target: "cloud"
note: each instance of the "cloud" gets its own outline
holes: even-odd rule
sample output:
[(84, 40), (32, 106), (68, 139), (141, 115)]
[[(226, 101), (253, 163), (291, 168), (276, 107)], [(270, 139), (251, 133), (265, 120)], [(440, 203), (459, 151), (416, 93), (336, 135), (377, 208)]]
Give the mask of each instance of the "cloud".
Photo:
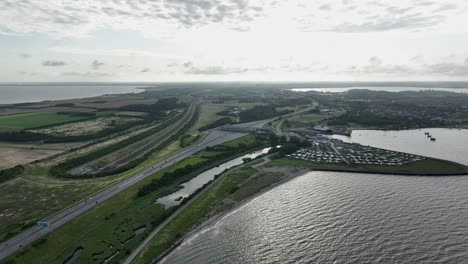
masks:
[(150, 69), (148, 68), (144, 68), (139, 72), (145, 73), (150, 71)]
[(98, 70), (102, 65), (103, 67), (104, 63), (100, 61), (96, 60), (94, 60), (91, 65), (91, 68), (94, 70)]
[(447, 3), (449, 4), (445, 4), (435, 9), (437, 10), (434, 11), (438, 12), (442, 11), (453, 10), (458, 8), (458, 5), (453, 3)]
[(410, 14), (406, 15), (405, 14), (398, 16), (394, 16), (376, 17), (372, 19), (358, 24), (354, 23), (345, 23), (338, 25), (330, 30), (331, 31), (347, 33), (366, 32), (378, 32), (394, 30), (401, 29), (412, 29), (429, 27), (437, 25), (441, 23), (445, 20), (445, 17), (437, 15), (428, 16), (421, 14)]
[(436, 64), (428, 65), (423, 66), (425, 67), (425, 71), (429, 74), (445, 75), (454, 76), (459, 76), (468, 75), (468, 64), (464, 63), (465, 64), (451, 63), (440, 63)]
[(386, 75), (393, 76), (397, 75), (402, 76), (406, 76), (414, 74), (418, 72), (418, 70), (414, 68), (410, 67), (406, 65), (401, 65), (399, 64), (393, 65), (371, 64), (363, 66), (352, 66), (343, 71), (348, 74), (357, 74), (365, 76), (382, 75)]
[(111, 56), (114, 57), (130, 57), (134, 56), (147, 57), (174, 58), (185, 58), (185, 57), (172, 54), (164, 53), (159, 53), (141, 50), (129, 49), (94, 49), (78, 48), (62, 46), (54, 46), (47, 49), (53, 52), (70, 54), (83, 55)]
[[(333, 8), (325, 1), (312, 1), (303, 5), (300, 11), (298, 11), (294, 18), (298, 23), (303, 31), (314, 32), (314, 31), (327, 32), (350, 33), (382, 32), (391, 31), (414, 31), (431, 28), (440, 29), (438, 26), (442, 25), (452, 19), (456, 16), (460, 19), (466, 21), (466, 17), (468, 10), (468, 3), (464, 3), (460, 0), (448, 0), (444, 1), (433, 2), (423, 1), (343, 1), (333, 2)], [(333, 10), (333, 16), (328, 12), (312, 12), (312, 7), (322, 11)]]
[[(104, 29), (137, 31), (149, 36), (159, 37), (189, 30), (204, 28), (208, 29), (219, 28), (240, 31), (254, 30), (256, 25), (273, 20), (280, 25), (296, 26), (305, 31), (364, 32), (376, 32), (392, 30), (408, 30), (431, 27), (442, 23), (453, 16), (455, 10), (459, 11), (459, 17), (466, 16), (467, 4), (463, 0), (425, 1), (334, 1), (332, 6), (329, 1), (321, 0), (314, 1), (304, 0), (281, 1), (275, 0), (258, 0), (254, 1), (242, 0), (139, 0), (132, 1), (112, 0), (93, 1), (89, 0), (20, 0), (2, 0), (0, 4), (0, 34), (24, 34), (37, 33), (46, 34), (55, 38), (88, 36), (95, 31)], [(297, 25), (290, 24), (290, 20), (299, 21)], [(329, 15), (332, 9), (333, 17)]]
[(155, 30), (161, 28), (166, 30), (195, 28), (217, 24), (230, 28), (245, 22), (251, 21), (263, 14), (263, 6), (256, 1), (236, 0), (183, 0), (177, 1), (169, 0), (147, 1), (122, 1), (116, 0), (112, 1), (68, 0), (59, 1), (55, 0), (44, 0), (40, 1), (30, 0), (2, 0), (0, 4), (0, 25), (13, 32), (26, 33), (43, 33), (57, 37), (84, 36), (98, 28), (130, 29), (143, 31), (147, 29)]
[(183, 65), (185, 68), (189, 68), (193, 66), (193, 63), (190, 61), (188, 61), (183, 64)]
[[(412, 75), (425, 76), (464, 76), (468, 75), (468, 58), (462, 63), (447, 62), (428, 64), (418, 64), (414, 63), (410, 65), (400, 64), (385, 64), (377, 57), (372, 57), (366, 65), (356, 66), (351, 66), (339, 73), (356, 74), (366, 76), (380, 75), (393, 76), (408, 76)], [(413, 62), (418, 62), (421, 60), (419, 59)]]
[(36, 72), (22, 71), (18, 71), (18, 74), (28, 76), (36, 76), (37, 74)]
[(369, 61), (371, 65), (380, 65), (382, 64), (382, 60), (378, 57), (376, 56), (374, 56), (370, 58)]
[(184, 72), (187, 74), (202, 75), (222, 75), (244, 73), (248, 71), (248, 69), (246, 68), (239, 68), (235, 67), (231, 68), (227, 68), (222, 66), (210, 66), (206, 67), (192, 67)]
[(113, 74), (106, 73), (100, 72), (81, 72), (72, 71), (68, 72), (62, 72), (61, 74), (62, 76), (75, 77), (82, 77), (86, 78), (91, 77), (103, 77), (112, 76)]
[(26, 59), (30, 58), (33, 56), (27, 53), (22, 53), (18, 55), (21, 56), (19, 57)]
[(319, 7), (318, 9), (322, 11), (329, 11), (333, 8), (330, 7), (332, 6), (328, 4), (324, 4), (320, 6)]
[(67, 65), (67, 63), (63, 61), (57, 60), (47, 60), (42, 62), (42, 65), (47, 67), (52, 66), (52, 67), (63, 66)]
[(412, 62), (420, 62), (423, 58), (422, 56), (418, 55), (411, 57), (410, 60)]

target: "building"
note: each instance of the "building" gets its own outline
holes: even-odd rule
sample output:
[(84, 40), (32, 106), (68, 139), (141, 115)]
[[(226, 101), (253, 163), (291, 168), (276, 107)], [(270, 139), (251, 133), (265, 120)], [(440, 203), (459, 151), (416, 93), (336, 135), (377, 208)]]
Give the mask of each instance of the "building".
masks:
[(318, 126), (314, 126), (313, 129), (319, 131), (329, 133), (333, 132), (332, 129), (328, 128), (330, 127), (324, 126), (320, 126), (316, 125)]

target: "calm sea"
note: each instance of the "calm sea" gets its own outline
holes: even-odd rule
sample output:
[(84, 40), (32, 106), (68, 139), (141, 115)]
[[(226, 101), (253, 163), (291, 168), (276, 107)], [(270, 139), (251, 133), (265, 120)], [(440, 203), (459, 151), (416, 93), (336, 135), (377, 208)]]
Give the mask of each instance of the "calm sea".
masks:
[[(468, 263), (468, 176), (426, 177), (326, 172), (310, 172), (291, 181), (281, 185), (259, 196), (225, 216), (214, 224), (198, 232), (189, 238), (161, 263), (167, 264), (198, 263), (403, 263)], [(351, 138), (339, 137), (347, 141), (440, 158), (468, 164), (468, 129), (424, 129), (403, 131), (380, 131), (370, 130), (354, 131)], [(433, 143), (423, 134), (427, 131), (438, 139)]]
[(57, 100), (81, 98), (91, 97), (110, 94), (138, 93), (144, 91), (141, 89), (136, 89), (139, 87), (135, 85), (95, 85), (89, 84), (91, 85), (0, 85), (0, 104), (9, 104), (33, 102), (39, 102), (49, 100)]
[[(398, 151), (421, 155), (448, 160), (468, 165), (468, 129), (457, 129), (435, 128), (429, 129), (421, 129), (393, 131), (371, 130), (354, 130), (350, 137), (336, 135), (332, 136), (347, 142), (354, 143)], [(431, 141), (424, 133), (429, 132), (432, 136), (436, 138), (436, 141)]]
[(325, 92), (345, 92), (354, 89), (364, 89), (376, 91), (400, 92), (405, 91), (428, 91), (426, 90), (442, 91), (460, 93), (468, 93), (468, 88), (435, 88), (413, 87), (346, 87), (344, 88), (294, 88), (289, 90), (300, 92), (306, 92), (310, 91)]
[(166, 258), (162, 263), (166, 264), (213, 263), (389, 263), (468, 263), (468, 176), (448, 177), (417, 177), (325, 172), (310, 172), (259, 196), (227, 215), (215, 224), (193, 235)]

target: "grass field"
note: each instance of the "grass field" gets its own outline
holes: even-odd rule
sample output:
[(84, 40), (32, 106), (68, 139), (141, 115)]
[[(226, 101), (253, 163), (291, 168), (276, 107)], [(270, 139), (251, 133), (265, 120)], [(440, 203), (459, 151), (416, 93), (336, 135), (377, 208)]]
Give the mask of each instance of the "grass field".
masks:
[(138, 118), (128, 117), (104, 116), (99, 118), (83, 121), (76, 122), (60, 125), (34, 130), (31, 131), (44, 134), (64, 136), (76, 136), (96, 133), (105, 129), (115, 126), (117, 126), (142, 120)]
[[(94, 145), (75, 152), (63, 154), (53, 159), (41, 162), (35, 165), (26, 165), (27, 170), (22, 177), (0, 185), (0, 192), (5, 198), (0, 203), (0, 240), (9, 234), (13, 234), (19, 231), (23, 224), (40, 219), (60, 210), (76, 201), (83, 199), (93, 193), (114, 183), (137, 173), (157, 162), (181, 149), (177, 141), (161, 151), (153, 154), (150, 158), (133, 169), (123, 173), (105, 178), (80, 180), (69, 180), (52, 177), (48, 174), (48, 170), (52, 165), (65, 158), (91, 151), (96, 147)], [(119, 141), (129, 136), (125, 135), (96, 145), (110, 144), (116, 140)], [(21, 194), (21, 199), (15, 199), (19, 191)], [(24, 210), (20, 208), (28, 208), (28, 210)]]
[(397, 166), (384, 166), (376, 165), (356, 166), (348, 165), (343, 163), (339, 164), (333, 163), (319, 163), (308, 161), (285, 158), (274, 160), (267, 166), (286, 166), (305, 167), (313, 169), (322, 170), (347, 171), (366, 171), (370, 173), (380, 173), (413, 174), (425, 174), (429, 175), (442, 174), (451, 174), (468, 173), (468, 167), (451, 162), (429, 158), (413, 163)]
[(57, 124), (84, 119), (86, 117), (71, 116), (67, 115), (63, 115), (55, 113), (25, 113), (27, 114), (5, 115), (0, 117), (0, 132), (20, 131), (21, 130), (33, 128)]
[(38, 181), (34, 181), (35, 177), (45, 173), (44, 169), (35, 167), (27, 166), (25, 173), (29, 177), (23, 177), (4, 183), (0, 185), (0, 193), (2, 193), (2, 198), (0, 201), (0, 240), (14, 234), (30, 223), (34, 223), (47, 215), (50, 215), (62, 209), (65, 205), (73, 203), (86, 196), (90, 195), (103, 187), (103, 183), (75, 183), (71, 182), (69, 183), (63, 182), (60, 184), (45, 184)]
[[(182, 177), (172, 185), (162, 188), (143, 197), (136, 197), (139, 188), (153, 179), (157, 179), (163, 175), (163, 170), (124, 191), (90, 211), (76, 218), (71, 222), (59, 228), (48, 236), (47, 240), (29, 247), (24, 251), (10, 258), (19, 263), (63, 263), (77, 249), (82, 247), (81, 257), (76, 263), (103, 263), (112, 256), (112, 262), (122, 260), (145, 236), (153, 228), (172, 210), (165, 210), (161, 205), (154, 203), (157, 198), (177, 189), (180, 183), (193, 176), (189, 175)], [(165, 170), (171, 171), (189, 164), (196, 164), (206, 160), (199, 156), (193, 156)], [(243, 138), (229, 144), (235, 146), (245, 141)], [(135, 231), (147, 226), (143, 233), (136, 234)], [(176, 147), (179, 142), (175, 142)]]
[(154, 237), (132, 263), (149, 263), (171, 246), (179, 239), (195, 227), (199, 225), (213, 215), (228, 211), (239, 205), (239, 203), (254, 195), (268, 187), (285, 179), (285, 175), (278, 173), (263, 173), (246, 166), (241, 168), (232, 170), (226, 173), (223, 178), (198, 198), (176, 217)]
[(32, 143), (20, 143), (0, 142), (0, 148), (2, 152), (2, 155), (0, 155), (0, 169), (9, 168), (17, 165), (30, 163), (30, 162), (46, 158), (57, 154), (62, 153), (72, 148), (80, 147), (86, 143), (66, 143), (54, 144)]
[(233, 103), (215, 104), (207, 102), (201, 103), (201, 108), (200, 117), (196, 124), (188, 132), (192, 134), (194, 133), (198, 133), (198, 129), (203, 126), (210, 124), (219, 119), (224, 116), (217, 115), (217, 113), (227, 109), (237, 107), (241, 107), (247, 109), (252, 108), (259, 103)]

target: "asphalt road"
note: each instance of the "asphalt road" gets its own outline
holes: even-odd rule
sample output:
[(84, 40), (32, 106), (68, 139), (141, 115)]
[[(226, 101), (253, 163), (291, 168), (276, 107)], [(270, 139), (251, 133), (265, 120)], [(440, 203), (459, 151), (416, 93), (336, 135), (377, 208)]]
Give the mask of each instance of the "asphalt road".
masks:
[(201, 142), (197, 145), (191, 146), (166, 159), (155, 164), (151, 167), (96, 194), (80, 202), (69, 207), (57, 214), (42, 221), (48, 222), (49, 226), (45, 227), (34, 226), (29, 228), (17, 235), (4, 242), (0, 246), (0, 260), (18, 251), (27, 245), (44, 236), (85, 212), (95, 207), (99, 204), (116, 195), (122, 191), (130, 187), (149, 176), (186, 158), (208, 147), (218, 145), (241, 137), (246, 135), (246, 133), (234, 133), (214, 130)]
[(163, 131), (156, 137), (152, 140), (140, 148), (137, 149), (125, 156), (101, 168), (94, 170), (87, 170), (85, 167), (89, 164), (84, 164), (78, 167), (71, 170), (72, 175), (91, 174), (103, 171), (116, 169), (117, 168), (142, 155), (148, 151), (152, 149), (168, 139), (174, 134), (174, 131), (180, 130), (184, 125), (188, 123), (193, 116), (198, 102), (194, 102), (190, 104), (188, 111), (177, 121), (168, 128)]
[(102, 171), (113, 170), (121, 166), (126, 164), (132, 160), (139, 157), (144, 154), (156, 147), (170, 138), (174, 133), (174, 131), (177, 131), (183, 128), (192, 118), (195, 113), (196, 107), (198, 104), (198, 102), (191, 104), (187, 112), (177, 121), (169, 127), (165, 129), (149, 142), (140, 148), (134, 151), (123, 157), (122, 157), (115, 161), (98, 170), (99, 172)]
[[(247, 135), (247, 133), (241, 133), (212, 130), (208, 136), (203, 141), (198, 144), (188, 147), (164, 160), (156, 163), (151, 167), (106, 189), (99, 192), (94, 195), (71, 206), (43, 221), (49, 224), (47, 227), (34, 226), (25, 230), (19, 234), (0, 244), (0, 260), (4, 259), (40, 238), (48, 234), (85, 212), (95, 207), (99, 204), (114, 196), (144, 179), (149, 176), (186, 158), (206, 148), (224, 143)], [(270, 119), (234, 125), (240, 127), (248, 127), (261, 128), (267, 123), (280, 117)]]

